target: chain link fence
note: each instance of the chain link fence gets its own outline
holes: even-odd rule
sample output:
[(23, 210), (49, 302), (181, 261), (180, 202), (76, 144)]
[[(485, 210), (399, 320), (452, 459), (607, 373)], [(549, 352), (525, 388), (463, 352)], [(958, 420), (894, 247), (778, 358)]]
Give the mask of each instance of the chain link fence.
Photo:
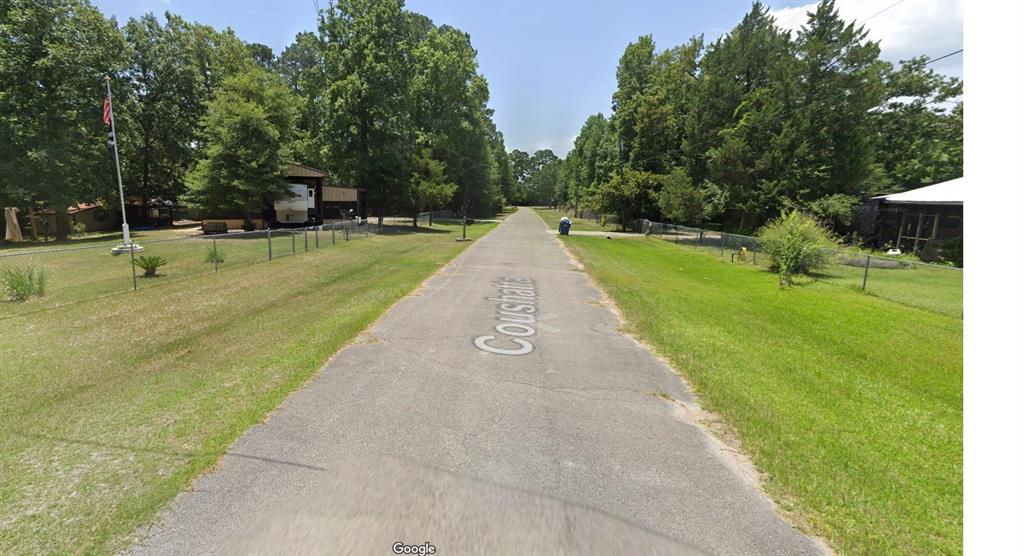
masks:
[[(0, 320), (18, 315), (128, 291), (148, 288), (177, 280), (297, 255), (364, 237), (377, 231), (363, 220), (331, 223), (313, 227), (237, 232), (164, 239), (140, 239), (141, 251), (112, 255), (110, 243), (104, 242), (86, 246), (45, 249), (8, 249), (0, 252)], [(18, 292), (13, 290), (25, 285), (25, 279), (41, 285), (42, 291), (27, 291), (29, 302), (17, 302)], [(164, 263), (155, 270), (156, 277), (146, 277), (142, 264), (150, 257), (159, 257)]]
[[(961, 268), (920, 262), (909, 257), (887, 256), (847, 249), (830, 250), (829, 263), (811, 277), (822, 283), (859, 289), (882, 298), (912, 306), (961, 318), (963, 311), (963, 272)], [(758, 239), (754, 237), (650, 221), (642, 221), (640, 230), (647, 235), (696, 249), (732, 262), (749, 264), (770, 269), (772, 259), (760, 250)]]
[(424, 227), (431, 227), (435, 221), (450, 223), (456, 221), (460, 223), (462, 218), (449, 209), (441, 211), (426, 211), (417, 213), (415, 217), (409, 216), (390, 216), (382, 217), (373, 216), (360, 221), (367, 222), (373, 232), (382, 234), (407, 232), (406, 228), (411, 226)]

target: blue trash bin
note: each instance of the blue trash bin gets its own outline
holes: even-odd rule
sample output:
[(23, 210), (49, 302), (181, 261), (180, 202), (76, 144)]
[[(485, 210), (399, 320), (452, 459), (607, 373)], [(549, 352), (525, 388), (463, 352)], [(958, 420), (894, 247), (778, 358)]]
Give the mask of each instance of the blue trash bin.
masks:
[(570, 228), (571, 222), (567, 217), (563, 217), (560, 221), (559, 226), (559, 231), (560, 235), (569, 235)]

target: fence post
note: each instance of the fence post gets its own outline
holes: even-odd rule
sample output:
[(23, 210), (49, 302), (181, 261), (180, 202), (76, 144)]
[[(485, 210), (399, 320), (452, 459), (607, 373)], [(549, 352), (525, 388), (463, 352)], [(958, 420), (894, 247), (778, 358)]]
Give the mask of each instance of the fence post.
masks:
[(315, 242), (315, 248), (318, 249), (319, 247), (319, 242), (318, 235), (319, 229), (318, 227), (314, 230)]
[(753, 248), (753, 263), (756, 264), (757, 250), (757, 245), (758, 244), (754, 243)]
[(861, 289), (865, 290), (867, 283), (868, 273), (870, 265), (871, 257), (868, 253), (864, 269), (863, 281)]
[(431, 227), (432, 227), (432, 211), (430, 212), (428, 212), (428, 226)]
[(273, 259), (272, 258), (272, 247), (271, 234), (271, 230), (268, 225), (266, 230), (267, 234), (268, 256), (268, 261)]
[(291, 235), (292, 243), (292, 254), (295, 255), (296, 253), (296, 245), (295, 234), (294, 230), (291, 230), (290, 235)]
[(217, 251), (216, 240), (215, 235), (212, 239), (213, 243), (213, 260), (215, 267), (215, 273), (218, 272), (219, 260), (219, 252)]
[(131, 264), (133, 280), (133, 291), (137, 291), (137, 275), (135, 262), (134, 247), (134, 243), (129, 245), (129, 249), (131, 254)]
[(331, 228), (332, 234), (332, 245), (336, 244), (336, 223), (334, 223)]
[(309, 250), (308, 241), (308, 228), (303, 229), (304, 243), (304, 250), (307, 251)]

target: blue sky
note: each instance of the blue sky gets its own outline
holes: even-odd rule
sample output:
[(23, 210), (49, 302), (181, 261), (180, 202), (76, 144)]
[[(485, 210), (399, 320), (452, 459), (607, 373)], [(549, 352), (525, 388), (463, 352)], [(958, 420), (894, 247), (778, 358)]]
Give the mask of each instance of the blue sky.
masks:
[[(477, 51), (480, 67), (489, 83), (496, 123), (505, 136), (506, 147), (531, 151), (547, 147), (564, 157), (585, 117), (599, 111), (609, 115), (617, 62), (626, 45), (641, 34), (652, 34), (659, 50), (685, 42), (696, 34), (712, 40), (732, 28), (749, 8), (753, 0), (729, 1), (686, 0), (584, 1), (505, 0), (501, 1), (435, 0), (407, 0), (407, 8), (430, 17), (437, 24), (449, 24), (468, 32)], [(147, 12), (162, 13), (167, 10), (220, 29), (231, 27), (245, 41), (265, 43), (280, 53), (300, 31), (316, 29), (316, 5), (325, 6), (329, 0), (93, 0), (102, 12), (122, 22)], [(958, 0), (838, 0), (840, 12), (865, 23), (873, 36), (881, 40), (883, 58), (894, 60), (922, 53), (936, 57), (962, 47), (962, 3)], [(797, 29), (812, 0), (766, 2), (776, 13), (780, 25)], [(933, 66), (946, 74), (962, 76), (962, 56), (955, 56)]]

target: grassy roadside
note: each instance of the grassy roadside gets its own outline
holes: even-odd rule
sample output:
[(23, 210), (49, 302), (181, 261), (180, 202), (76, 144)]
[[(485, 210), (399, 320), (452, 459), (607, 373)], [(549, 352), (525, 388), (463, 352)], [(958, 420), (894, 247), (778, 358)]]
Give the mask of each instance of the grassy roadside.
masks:
[(572, 221), (572, 231), (620, 231), (620, 227), (616, 224), (607, 224), (603, 226), (591, 219), (573, 218), (570, 211), (566, 212), (548, 208), (534, 207), (534, 211), (543, 219), (550, 229), (558, 229), (560, 218), (567, 215)]
[[(862, 261), (868, 253), (854, 249), (844, 249), (834, 255), (830, 263), (813, 276), (822, 285), (828, 285), (859, 290), (868, 294), (913, 307), (961, 318), (963, 309), (963, 272), (959, 269), (931, 264), (924, 264), (909, 255), (892, 258), (875, 256), (867, 274), (866, 290), (862, 290), (865, 269)], [(671, 243), (681, 236), (680, 246), (687, 250), (696, 250), (729, 262), (738, 252), (738, 247), (734, 245), (721, 249), (717, 236), (712, 236), (711, 241), (701, 245), (696, 243), (696, 235), (691, 233), (677, 236), (670, 233), (653, 235)], [(755, 263), (764, 269), (770, 265), (770, 257), (761, 252)], [(858, 259), (858, 263), (849, 264)]]
[[(454, 242), (462, 228), (435, 224), (433, 231), (369, 238), (280, 260), (231, 269), (197, 280), (185, 279), (135, 293), (121, 294), (6, 319), (0, 338), (0, 452), (0, 554), (75, 553), (111, 553), (122, 547), (127, 537), (202, 472), (214, 466), (231, 442), (313, 375), (328, 358), (398, 300), (469, 244)], [(493, 224), (470, 225), (470, 236), (481, 237)]]
[[(9, 268), (36, 268), (46, 273), (46, 294), (21, 303), (13, 303), (0, 299), (0, 319), (96, 298), (103, 295), (120, 294), (133, 289), (131, 255), (112, 256), (110, 252), (111, 242), (108, 237), (105, 241), (76, 240), (70, 251), (63, 245), (61, 250), (37, 249), (0, 251), (0, 271)], [(138, 279), (138, 288), (161, 286), (173, 281), (214, 273), (215, 267), (207, 258), (208, 250), (214, 246), (213, 236), (201, 236), (194, 230), (167, 229), (141, 232), (133, 236), (146, 250), (138, 256), (160, 256), (168, 263), (159, 269), (159, 276), (151, 279)], [(279, 230), (273, 232), (269, 243), (262, 232), (240, 237), (236, 235), (216, 237), (216, 247), (224, 259), (217, 268), (222, 271), (267, 261), (269, 246), (276, 260), (314, 249), (317, 241), (324, 247), (331, 246), (332, 231), (310, 232)], [(340, 237), (343, 244), (343, 232), (335, 233), (334, 240)]]
[(564, 241), (620, 307), (633, 332), (648, 341), (688, 378), (707, 408), (718, 413), (735, 428), (745, 449), (765, 476), (765, 488), (786, 512), (815, 534), (823, 535), (840, 554), (956, 554), (962, 552), (962, 322), (959, 318), (933, 313), (818, 282), (780, 291), (775, 276), (748, 265), (727, 263), (712, 255), (654, 240), (612, 241), (595, 237), (570, 236)]

